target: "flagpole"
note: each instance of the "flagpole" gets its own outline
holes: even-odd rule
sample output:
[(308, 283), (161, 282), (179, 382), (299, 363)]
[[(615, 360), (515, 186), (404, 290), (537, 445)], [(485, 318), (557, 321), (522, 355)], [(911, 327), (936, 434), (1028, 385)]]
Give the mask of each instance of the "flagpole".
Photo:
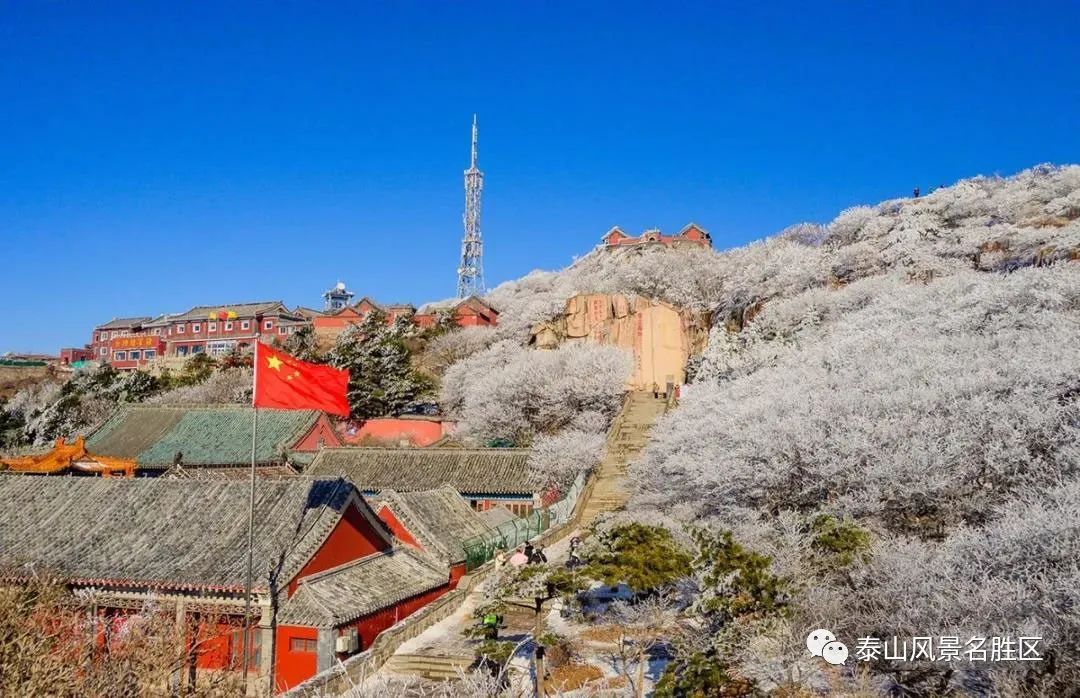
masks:
[(254, 350), (253, 373), (253, 386), (252, 405), (253, 409), (252, 424), (252, 441), (249, 498), (247, 555), (245, 583), (245, 607), (243, 623), (242, 650), (243, 677), (245, 686), (245, 693), (247, 693), (247, 687), (249, 636), (252, 588), (254, 507), (255, 497), (256, 467), (256, 440), (258, 420), (258, 409), (255, 405), (258, 369), (258, 338), (256, 338)]

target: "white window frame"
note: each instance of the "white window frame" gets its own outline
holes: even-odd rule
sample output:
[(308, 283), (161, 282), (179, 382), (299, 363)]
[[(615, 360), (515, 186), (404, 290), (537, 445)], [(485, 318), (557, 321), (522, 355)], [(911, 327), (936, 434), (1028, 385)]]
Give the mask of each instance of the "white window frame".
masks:
[(273, 328), (273, 321), (271, 320), (266, 320), (263, 324), (263, 329), (266, 330), (272, 330)]
[(231, 321), (225, 321), (224, 324), (224, 331), (228, 332), (233, 330), (233, 322)]
[(184, 334), (185, 332), (186, 327), (184, 324), (180, 324), (175, 327), (175, 329), (177, 334)]
[(142, 355), (140, 350), (129, 350), (128, 354), (129, 360), (136, 361), (141, 360)]
[(279, 335), (286, 335), (288, 332), (288, 328), (285, 326), (279, 326), (278, 331), (279, 329)]
[(208, 322), (207, 327), (207, 331), (208, 333), (217, 331), (217, 323), (215, 322)]
[(192, 333), (195, 334), (199, 333), (201, 330), (201, 324), (199, 323), (192, 323)]
[(152, 360), (156, 358), (156, 349), (147, 349), (143, 351), (143, 358), (146, 360)]
[(115, 361), (127, 361), (127, 354), (126, 350), (115, 350), (113, 356)]
[(109, 351), (108, 347), (102, 346), (99, 351), (99, 355), (102, 356), (108, 356)]
[(155, 328), (152, 330), (152, 334), (155, 335), (160, 335), (161, 333), (161, 328)]
[(241, 330), (249, 330), (250, 328), (250, 321), (246, 320), (242, 320), (244, 321), (241, 321)]

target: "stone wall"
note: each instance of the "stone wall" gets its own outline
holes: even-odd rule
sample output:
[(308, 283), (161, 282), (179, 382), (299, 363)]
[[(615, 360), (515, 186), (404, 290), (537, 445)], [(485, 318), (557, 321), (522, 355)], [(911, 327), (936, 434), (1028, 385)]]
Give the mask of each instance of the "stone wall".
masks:
[(708, 339), (709, 319), (705, 313), (695, 313), (658, 300), (612, 294), (581, 294), (569, 299), (563, 314), (554, 320), (533, 327), (531, 343), (539, 348), (553, 348), (570, 341), (585, 341), (622, 347), (631, 351), (634, 357), (634, 371), (628, 382), (628, 389), (650, 389), (654, 382), (662, 388), (669, 382), (680, 384), (685, 383), (685, 367), (689, 357), (702, 351)]

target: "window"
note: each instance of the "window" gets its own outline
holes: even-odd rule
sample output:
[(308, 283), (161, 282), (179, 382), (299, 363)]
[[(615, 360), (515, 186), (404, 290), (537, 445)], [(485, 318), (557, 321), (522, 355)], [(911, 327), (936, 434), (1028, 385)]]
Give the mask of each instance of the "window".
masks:
[(198, 354), (203, 353), (204, 347), (201, 345), (195, 345), (191, 347), (191, 353), (194, 354)]
[(241, 321), (241, 329), (244, 330), (249, 330), (250, 328), (250, 321), (244, 320), (245, 321)]
[[(262, 634), (258, 628), (251, 628), (249, 637), (250, 641), (248, 650), (249, 654), (248, 670), (258, 670), (261, 663), (261, 650)], [(230, 637), (230, 665), (234, 667), (241, 667), (241, 654), (243, 651), (243, 640), (242, 631), (233, 631)]]
[(154, 328), (152, 332), (153, 335), (160, 335), (161, 333), (161, 328)]
[(144, 359), (149, 360), (156, 358), (156, 350), (148, 349), (143, 352)]
[(215, 322), (210, 322), (207, 327), (207, 331), (210, 332), (216, 332), (217, 330), (217, 323)]
[(112, 331), (111, 336), (113, 338), (117, 337), (120, 333), (117, 331)]
[(129, 352), (129, 360), (136, 361), (141, 360), (141, 351), (137, 350), (133, 350)]
[(218, 341), (208, 343), (208, 353), (212, 356), (219, 356), (226, 355), (232, 352), (235, 346), (235, 341)]
[(287, 334), (288, 330), (289, 329), (283, 326), (282, 326), (280, 327), (279, 328), (279, 335), (283, 335)]
[(313, 639), (292, 637), (290, 640), (289, 651), (296, 653), (317, 653), (317, 640)]
[(127, 357), (125, 351), (114, 351), (114, 360), (119, 361), (125, 361)]
[(181, 324), (176, 326), (176, 333), (179, 334), (183, 334), (185, 331), (185, 325)]
[(106, 347), (100, 347), (99, 352), (100, 356), (107, 356), (108, 354), (108, 348)]
[(224, 324), (224, 331), (232, 331), (233, 329), (233, 322), (227, 320)]
[(273, 329), (273, 321), (269, 320), (268, 320), (264, 322), (264, 328), (265, 330), (269, 330)]
[(176, 355), (182, 357), (188, 355), (188, 346), (179, 346), (176, 350)]
[(201, 330), (201, 325), (198, 323), (193, 323), (192, 328), (192, 332), (195, 333), (199, 333)]

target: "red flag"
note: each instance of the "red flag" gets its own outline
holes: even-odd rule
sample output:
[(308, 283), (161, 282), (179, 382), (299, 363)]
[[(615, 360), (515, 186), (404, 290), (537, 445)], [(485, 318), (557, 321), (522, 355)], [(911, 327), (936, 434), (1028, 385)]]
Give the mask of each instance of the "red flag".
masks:
[(315, 409), (347, 418), (350, 412), (347, 397), (349, 371), (301, 361), (283, 352), (277, 351), (260, 342), (255, 343), (253, 406), (283, 409)]

